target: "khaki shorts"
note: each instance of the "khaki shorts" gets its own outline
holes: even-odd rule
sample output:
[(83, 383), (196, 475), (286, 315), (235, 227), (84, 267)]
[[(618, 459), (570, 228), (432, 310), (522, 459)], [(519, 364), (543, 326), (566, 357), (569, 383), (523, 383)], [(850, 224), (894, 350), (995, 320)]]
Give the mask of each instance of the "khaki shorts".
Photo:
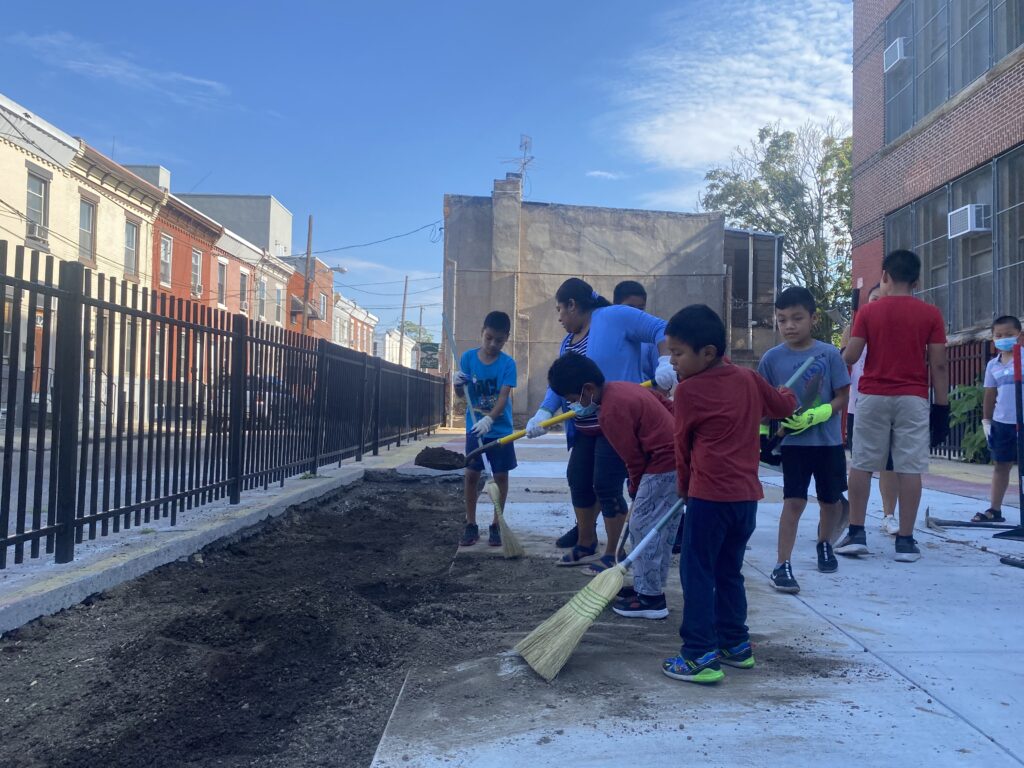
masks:
[(926, 399), (915, 396), (889, 396), (860, 394), (858, 398), (854, 430), (853, 454), (851, 464), (854, 469), (876, 472), (884, 470), (891, 450), (893, 470), (898, 473), (920, 474), (928, 471), (930, 427), (930, 406)]

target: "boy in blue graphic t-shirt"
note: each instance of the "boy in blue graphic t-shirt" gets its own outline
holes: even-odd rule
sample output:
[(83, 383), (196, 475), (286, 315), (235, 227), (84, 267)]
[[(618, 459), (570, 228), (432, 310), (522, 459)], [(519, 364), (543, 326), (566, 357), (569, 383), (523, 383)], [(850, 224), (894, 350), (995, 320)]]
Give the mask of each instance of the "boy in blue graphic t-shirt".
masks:
[[(517, 371), (514, 359), (501, 351), (509, 337), (511, 326), (510, 317), (504, 312), (492, 311), (485, 318), (482, 330), (482, 345), (477, 349), (467, 350), (461, 357), (459, 370), (454, 377), (456, 392), (461, 398), (464, 392), (468, 400), (467, 408), (473, 408), (472, 429), (467, 417), (466, 454), (470, 453), (482, 443), (486, 444), (513, 433), (511, 391), (516, 385)], [(466, 523), (460, 546), (472, 546), (479, 540), (479, 532), (476, 517), (479, 478), (484, 466), (482, 456), (477, 456), (470, 460), (465, 470), (465, 489)], [(508, 491), (508, 472), (517, 466), (514, 445), (508, 444), (490, 449), (487, 453), (495, 483), (499, 488), (502, 508), (506, 502)], [(496, 515), (489, 527), (488, 545), (502, 546)]]

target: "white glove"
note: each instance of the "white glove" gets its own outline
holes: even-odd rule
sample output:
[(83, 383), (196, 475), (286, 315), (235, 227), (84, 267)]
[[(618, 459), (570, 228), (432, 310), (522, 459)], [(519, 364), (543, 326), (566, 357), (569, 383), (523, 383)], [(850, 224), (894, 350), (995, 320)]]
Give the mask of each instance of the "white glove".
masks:
[(552, 417), (552, 413), (541, 407), (534, 416), (528, 421), (525, 429), (527, 437), (531, 439), (541, 436), (547, 433), (547, 428), (540, 426), (540, 422), (544, 421)]
[(469, 375), (464, 372), (460, 370), (453, 376), (453, 382), (454, 386), (459, 387), (463, 387), (471, 381)]
[(485, 415), (476, 422), (472, 428), (473, 434), (482, 439), (490, 431), (493, 426), (493, 420), (489, 415)]
[(992, 425), (992, 419), (982, 419), (982, 428), (984, 433), (987, 440), (991, 439)]
[(678, 379), (677, 375), (671, 364), (671, 358), (667, 355), (659, 356), (659, 361), (655, 373), (655, 382), (659, 388), (666, 390), (670, 389), (677, 383)]

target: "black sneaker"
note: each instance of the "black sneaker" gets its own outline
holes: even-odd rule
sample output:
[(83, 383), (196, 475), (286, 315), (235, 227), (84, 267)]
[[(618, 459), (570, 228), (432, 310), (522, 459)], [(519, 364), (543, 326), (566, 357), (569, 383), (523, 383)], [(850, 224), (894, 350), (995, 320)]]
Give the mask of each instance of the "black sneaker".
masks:
[(832, 544), (828, 541), (822, 541), (817, 544), (817, 566), (819, 571), (825, 573), (830, 573), (835, 572), (838, 568), (838, 562), (834, 554)]
[(835, 547), (834, 551), (839, 554), (848, 555), (860, 555), (869, 553), (866, 544), (866, 535), (864, 529), (855, 533), (850, 530), (844, 537)]
[(570, 530), (565, 533), (556, 540), (556, 547), (560, 549), (570, 549), (578, 544), (578, 526), (574, 525)]
[(899, 562), (915, 562), (921, 558), (921, 552), (912, 536), (905, 537), (897, 535), (895, 543), (895, 560)]
[(756, 666), (751, 644), (748, 642), (744, 642), (729, 649), (718, 649), (719, 662), (737, 668), (750, 669)]
[(488, 545), (492, 547), (497, 547), (502, 546), (502, 543), (499, 526), (493, 523), (489, 528)]
[(631, 598), (637, 595), (637, 594), (633, 586), (623, 586), (617, 594), (617, 598)]
[(613, 611), (617, 614), (628, 618), (661, 619), (667, 618), (669, 613), (664, 595), (650, 596), (636, 594), (632, 597), (625, 597), (618, 600), (613, 606)]
[(466, 524), (464, 530), (462, 537), (459, 543), (459, 547), (467, 547), (472, 546), (478, 542), (479, 538), (479, 530), (477, 524)]
[(773, 570), (770, 579), (773, 586), (777, 591), (792, 594), (798, 593), (800, 589), (798, 584), (793, 576), (790, 561), (787, 560)]

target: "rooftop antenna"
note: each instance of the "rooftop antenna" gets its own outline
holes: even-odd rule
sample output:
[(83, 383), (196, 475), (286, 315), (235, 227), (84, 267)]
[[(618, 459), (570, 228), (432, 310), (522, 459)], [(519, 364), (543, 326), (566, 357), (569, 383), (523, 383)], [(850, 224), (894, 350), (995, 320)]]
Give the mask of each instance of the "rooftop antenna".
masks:
[(518, 162), (519, 168), (519, 173), (524, 176), (527, 168), (534, 158), (530, 153), (532, 150), (532, 137), (525, 134), (521, 134), (519, 148), (522, 155)]

